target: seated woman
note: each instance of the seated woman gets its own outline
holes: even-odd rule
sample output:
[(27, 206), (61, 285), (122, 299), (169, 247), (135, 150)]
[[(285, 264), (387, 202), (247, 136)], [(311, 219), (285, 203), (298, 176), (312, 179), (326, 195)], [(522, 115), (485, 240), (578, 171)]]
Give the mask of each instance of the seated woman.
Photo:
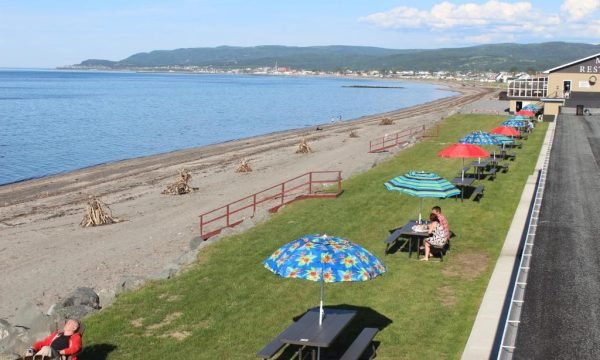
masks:
[(431, 236), (425, 239), (424, 242), (425, 257), (420, 261), (428, 261), (431, 254), (431, 246), (440, 247), (444, 246), (447, 242), (448, 237), (446, 233), (443, 226), (441, 226), (438, 218), (436, 214), (431, 213), (429, 217), (430, 222), (428, 232)]
[(63, 331), (58, 331), (51, 334), (43, 340), (34, 343), (31, 348), (27, 350), (26, 357), (33, 356), (34, 359), (39, 357), (41, 359), (58, 359), (62, 360), (66, 359), (73, 360), (77, 360), (77, 354), (82, 350), (82, 344), (81, 335), (79, 331), (81, 326), (78, 320), (70, 319), (66, 321)]

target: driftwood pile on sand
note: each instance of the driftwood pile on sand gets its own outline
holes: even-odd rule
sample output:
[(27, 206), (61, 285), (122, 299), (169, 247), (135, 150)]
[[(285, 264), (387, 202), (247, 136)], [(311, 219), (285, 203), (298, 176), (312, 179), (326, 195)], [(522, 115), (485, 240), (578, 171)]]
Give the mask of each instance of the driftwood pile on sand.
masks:
[(236, 172), (241, 172), (243, 173), (252, 171), (252, 169), (249, 164), (249, 163), (246, 158), (243, 158), (240, 162), (237, 169), (236, 168)]
[(298, 147), (298, 151), (297, 149), (296, 153), (311, 153), (312, 151), (312, 150), (307, 143), (305, 138), (302, 138), (301, 142)]
[(109, 207), (95, 196), (89, 196), (88, 201), (87, 207), (85, 211), (84, 216), (79, 226), (86, 227), (104, 225), (120, 222), (121, 220), (117, 219), (112, 216), (112, 212)]
[(192, 177), (190, 173), (187, 169), (179, 169), (179, 178), (176, 182), (169, 185), (162, 191), (162, 194), (175, 195), (180, 195), (189, 193), (196, 190), (190, 186), (190, 181)]
[(382, 118), (379, 124), (380, 125), (391, 125), (393, 124), (393, 120), (387, 117), (383, 117), (385, 118)]

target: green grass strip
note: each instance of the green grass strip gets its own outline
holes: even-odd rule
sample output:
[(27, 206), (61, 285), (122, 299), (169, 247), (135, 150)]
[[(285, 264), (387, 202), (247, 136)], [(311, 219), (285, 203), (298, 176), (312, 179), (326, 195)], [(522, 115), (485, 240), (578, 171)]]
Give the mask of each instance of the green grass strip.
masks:
[[(436, 153), (473, 130), (489, 130), (500, 123), (505, 117), (484, 115), (455, 115), (441, 122), (440, 138), (430, 139), (405, 150), (369, 171), (343, 181), (344, 194), (336, 200), (307, 200), (288, 205), (269, 220), (242, 234), (225, 239), (202, 250), (197, 264), (189, 271), (168, 281), (153, 282), (139, 290), (121, 295), (112, 306), (86, 320), (85, 350), (81, 359), (253, 359), (258, 351), (292, 322), (292, 318), (319, 304), (319, 284), (307, 281), (280, 278), (262, 267), (262, 261), (280, 246), (305, 234), (324, 233), (348, 238), (374, 253), (387, 265), (388, 273), (369, 282), (328, 284), (325, 290), (325, 305), (348, 304), (366, 309), (349, 329), (350, 335), (357, 334), (363, 326), (384, 326), (375, 339), (380, 342), (377, 359), (458, 359), (466, 342), (486, 286), (509, 227), (528, 175), (532, 174), (547, 127), (542, 122), (516, 152), (517, 157), (506, 174), (499, 172), (495, 181), (481, 180), (474, 183), (486, 185), (482, 202), (424, 199), (425, 217), (432, 205), (440, 205), (457, 237), (452, 240), (452, 247), (444, 262), (419, 262), (402, 251), (384, 256), (384, 240), (388, 235), (388, 230), (402, 225), (418, 215), (419, 199), (384, 189), (384, 182), (412, 170), (433, 171), (450, 180), (461, 169), (461, 160), (438, 158)], [(335, 358), (347, 343), (348, 339), (329, 352), (330, 358)]]

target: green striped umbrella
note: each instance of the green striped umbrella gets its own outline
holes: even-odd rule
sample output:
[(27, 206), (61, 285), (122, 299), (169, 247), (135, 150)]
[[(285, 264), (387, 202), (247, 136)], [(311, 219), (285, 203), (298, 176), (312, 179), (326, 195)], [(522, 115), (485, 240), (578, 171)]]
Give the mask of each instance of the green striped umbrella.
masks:
[(420, 197), (421, 199), (419, 211), (419, 223), (421, 220), (421, 216), (422, 202), (423, 198), (446, 198), (459, 195), (460, 191), (451, 183), (447, 180), (432, 172), (414, 171), (409, 171), (407, 174), (394, 178), (386, 182), (384, 185), (389, 191), (397, 191), (416, 197)]

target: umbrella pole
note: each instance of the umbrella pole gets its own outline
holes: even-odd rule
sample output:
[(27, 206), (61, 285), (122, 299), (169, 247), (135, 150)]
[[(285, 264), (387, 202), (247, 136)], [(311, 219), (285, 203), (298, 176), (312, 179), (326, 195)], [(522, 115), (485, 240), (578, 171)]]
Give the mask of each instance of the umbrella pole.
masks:
[(464, 186), (464, 156), (462, 159), (463, 168), (462, 172), (461, 189), (461, 203), (463, 202), (464, 198), (463, 192)]
[(322, 321), (324, 317), (323, 302), (324, 285), (324, 281), (322, 280), (321, 279), (320, 298), (320, 302), (319, 321), (319, 326), (323, 325), (322, 324)]
[(422, 210), (423, 198), (420, 199), (419, 215), (419, 219), (418, 223), (421, 224), (422, 218)]

